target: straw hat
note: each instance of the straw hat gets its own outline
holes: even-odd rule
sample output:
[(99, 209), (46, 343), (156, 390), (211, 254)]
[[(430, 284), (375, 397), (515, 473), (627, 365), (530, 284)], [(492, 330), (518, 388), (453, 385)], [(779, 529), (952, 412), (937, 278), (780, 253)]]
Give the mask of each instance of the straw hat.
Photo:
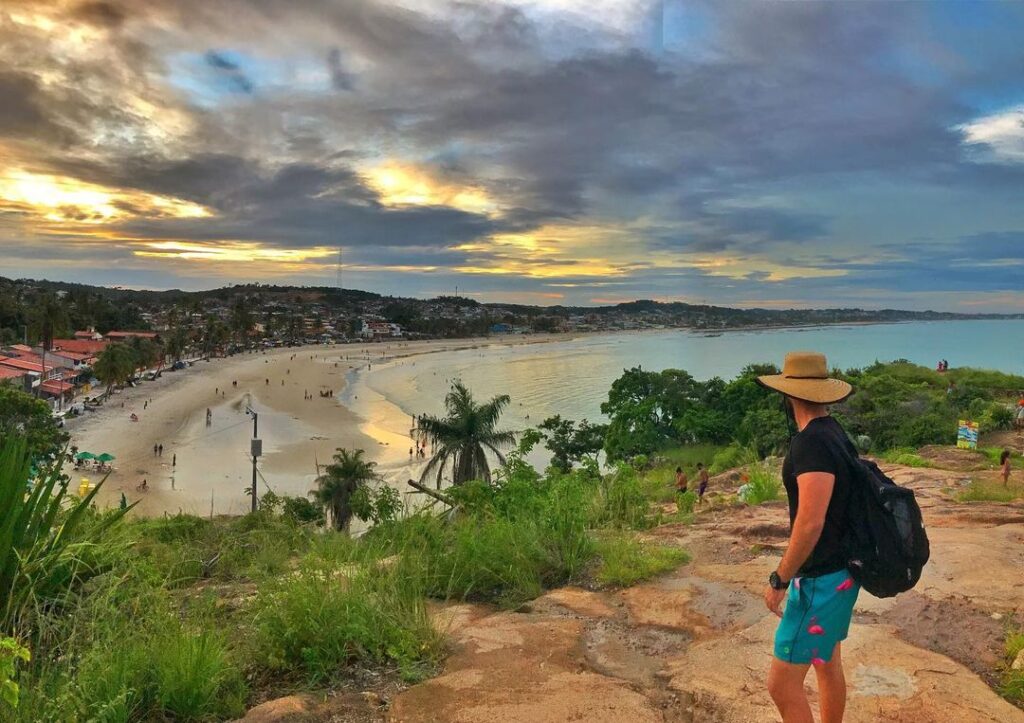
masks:
[(814, 403), (827, 404), (840, 402), (852, 394), (853, 388), (848, 382), (828, 377), (828, 367), (825, 355), (814, 352), (791, 352), (786, 355), (782, 373), (777, 375), (758, 376), (758, 381), (761, 385), (794, 398)]

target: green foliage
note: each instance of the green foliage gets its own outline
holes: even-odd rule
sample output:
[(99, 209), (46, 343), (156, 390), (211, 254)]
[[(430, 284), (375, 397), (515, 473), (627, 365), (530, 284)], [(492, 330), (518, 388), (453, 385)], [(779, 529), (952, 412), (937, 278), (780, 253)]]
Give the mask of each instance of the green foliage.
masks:
[(646, 372), (638, 368), (628, 370), (614, 382), (607, 401), (601, 407), (610, 420), (605, 437), (605, 450), (610, 460), (628, 459), (641, 454), (651, 455), (667, 446), (703, 444), (722, 445), (739, 438), (743, 444), (758, 444), (767, 455), (788, 438), (778, 396), (759, 386), (755, 380), (758, 375), (777, 371), (774, 367), (759, 365), (746, 367), (738, 378), (729, 382), (716, 378), (701, 383), (682, 370)]
[(61, 450), (68, 440), (68, 435), (59, 427), (54, 419), (48, 404), (9, 384), (0, 383), (0, 441), (18, 436), (26, 439), (28, 450), (33, 459), (40, 460), (53, 459)]
[(106, 385), (108, 394), (114, 386), (125, 384), (133, 375), (137, 367), (137, 359), (130, 346), (122, 343), (111, 343), (101, 352), (93, 366), (93, 373), (97, 379)]
[(31, 658), (29, 650), (18, 643), (15, 639), (4, 636), (0, 638), (0, 701), (12, 708), (17, 708), (19, 701), (19, 686), (15, 679), (17, 671), (16, 666), (19, 661), (28, 662)]
[(688, 490), (687, 492), (679, 494), (677, 493), (676, 497), (678, 512), (685, 515), (692, 513), (698, 500), (698, 493), (693, 490)]
[(352, 497), (351, 504), (354, 515), (364, 522), (368, 521), (375, 525), (380, 525), (396, 520), (404, 508), (401, 494), (391, 486), (383, 485), (375, 490), (372, 490), (366, 486), (359, 487)]
[(1024, 670), (1013, 670), (1011, 665), (1024, 648), (1024, 629), (1014, 629), (1007, 632), (1005, 644), (1006, 660), (1007, 664), (1003, 676), (1000, 692), (1008, 699), (1018, 704), (1024, 703)]
[(747, 470), (748, 480), (740, 490), (740, 499), (747, 504), (756, 505), (779, 499), (782, 491), (782, 482), (778, 475), (764, 463), (756, 463), (749, 466)]
[(121, 519), (124, 510), (98, 517), (89, 514), (89, 508), (102, 482), (83, 499), (75, 501), (67, 494), (69, 479), (61, 474), (59, 462), (52, 462), (40, 472), (29, 490), (30, 458), (25, 440), (10, 436), (0, 443), (0, 507), (4, 512), (0, 525), (0, 631), (29, 633), (31, 616), (40, 610), (60, 606), (74, 587), (94, 573), (94, 549), (109, 527)]
[(202, 720), (213, 716), (238, 715), (244, 712), (245, 686), (240, 673), (230, 661), (224, 641), (218, 634), (209, 630), (191, 632), (179, 626), (173, 626), (168, 630), (153, 637), (149, 651), (149, 659), (153, 672), (154, 697), (159, 710), (177, 720)]
[(434, 474), (439, 490), (446, 469), (450, 468), (452, 485), (457, 486), (473, 480), (491, 481), (491, 473), (487, 453), (492, 453), (501, 464), (505, 462), (503, 450), (515, 444), (515, 433), (496, 429), (501, 414), (510, 402), (509, 395), (500, 395), (483, 404), (478, 404), (469, 390), (461, 381), (455, 381), (445, 399), (446, 417), (426, 416), (420, 420), (419, 430), (430, 439), (434, 447), (434, 454), (422, 472), (421, 483)]
[(347, 530), (352, 517), (355, 512), (353, 508), (353, 498), (360, 489), (380, 478), (374, 470), (377, 463), (363, 459), (364, 450), (351, 451), (339, 448), (334, 456), (334, 462), (326, 466), (324, 474), (317, 478), (317, 489), (310, 493), (329, 513), (335, 530)]
[(616, 470), (601, 479), (599, 502), (597, 506), (594, 521), (596, 526), (639, 528), (647, 527), (652, 521), (649, 517), (649, 501), (640, 477), (636, 470), (629, 466), (620, 464)]
[(957, 493), (956, 498), (961, 502), (1010, 502), (1024, 496), (1024, 490), (1011, 486), (1004, 486), (1000, 483), (992, 483), (973, 480), (969, 485), (963, 488)]
[(897, 448), (888, 450), (879, 455), (881, 459), (889, 463), (912, 467), (922, 468), (932, 466), (930, 462), (919, 455), (913, 449), (903, 448)]
[(279, 515), (284, 519), (297, 524), (311, 524), (319, 527), (324, 525), (326, 521), (324, 509), (306, 498), (286, 495), (278, 495), (271, 491), (267, 491), (259, 501), (260, 509), (274, 515)]
[(552, 452), (551, 465), (560, 472), (567, 473), (586, 456), (596, 456), (603, 447), (607, 425), (592, 425), (585, 419), (577, 426), (573, 420), (564, 420), (558, 414), (543, 421), (539, 426), (546, 448)]
[(731, 469), (751, 463), (757, 460), (757, 453), (753, 450), (734, 443), (724, 448), (713, 456), (709, 471), (713, 474), (715, 474)]
[(268, 670), (296, 673), (313, 684), (327, 680), (352, 663), (376, 664), (389, 663), (397, 665), (407, 679), (416, 680), (438, 659), (443, 642), (427, 616), (420, 576), (404, 574), (396, 565), (369, 562), (353, 554), (343, 566), (315, 555), (307, 558), (294, 575), (272, 581), (261, 591), (255, 603), (256, 623), (256, 656)]
[(689, 561), (689, 554), (680, 548), (645, 543), (634, 535), (623, 533), (600, 536), (596, 544), (596, 551), (600, 561), (596, 573), (597, 580), (603, 585), (625, 587), (656, 576), (673, 569)]

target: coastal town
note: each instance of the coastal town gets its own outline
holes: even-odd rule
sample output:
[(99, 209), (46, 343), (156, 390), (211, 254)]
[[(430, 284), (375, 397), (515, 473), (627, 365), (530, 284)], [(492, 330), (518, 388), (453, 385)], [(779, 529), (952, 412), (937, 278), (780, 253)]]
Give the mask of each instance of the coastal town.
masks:
[[(313, 344), (334, 344), (560, 333), (568, 334), (681, 328), (712, 335), (731, 329), (832, 324), (991, 318), (995, 316), (888, 310), (836, 309), (739, 309), (678, 302), (636, 301), (609, 306), (579, 307), (547, 307), (482, 303), (467, 296), (444, 295), (429, 299), (406, 298), (332, 287), (287, 287), (251, 284), (198, 292), (157, 292), (0, 278), (0, 378), (50, 402), (55, 412), (76, 414), (110, 388), (182, 368), (194, 359), (229, 356), (244, 351)], [(112, 345), (131, 349), (117, 364), (104, 365), (100, 360)]]

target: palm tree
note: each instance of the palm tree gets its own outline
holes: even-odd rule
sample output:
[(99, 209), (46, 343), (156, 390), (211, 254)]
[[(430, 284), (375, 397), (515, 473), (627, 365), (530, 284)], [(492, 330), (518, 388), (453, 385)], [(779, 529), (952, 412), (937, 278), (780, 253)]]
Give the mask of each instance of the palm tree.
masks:
[(95, 377), (106, 385), (106, 393), (108, 397), (112, 389), (117, 384), (123, 384), (131, 378), (136, 368), (136, 360), (131, 348), (127, 345), (122, 343), (114, 343), (107, 346), (99, 356), (93, 367)]
[(435, 449), (433, 456), (421, 475), (421, 483), (436, 472), (436, 483), (439, 490), (444, 472), (451, 465), (452, 484), (457, 486), (474, 479), (490, 483), (491, 479), (490, 468), (486, 452), (492, 452), (502, 465), (506, 461), (500, 448), (510, 446), (515, 443), (515, 434), (510, 431), (495, 430), (499, 417), (510, 401), (509, 395), (500, 395), (481, 405), (476, 403), (471, 393), (461, 381), (455, 381), (445, 400), (447, 415), (444, 419), (431, 416), (424, 417), (419, 423), (419, 431), (427, 435)]
[(315, 501), (329, 511), (334, 529), (339, 531), (347, 530), (353, 514), (351, 500), (355, 491), (380, 478), (374, 469), (377, 463), (363, 459), (364, 451), (360, 449), (353, 452), (339, 447), (334, 457), (334, 463), (326, 466), (325, 473), (316, 479), (318, 487), (310, 492)]
[(36, 395), (38, 397), (43, 383), (46, 379), (45, 361), (47, 352), (52, 349), (55, 332), (66, 325), (67, 316), (63, 306), (55, 295), (47, 293), (37, 303), (35, 314), (41, 349), (41, 368), (40, 385), (36, 387)]

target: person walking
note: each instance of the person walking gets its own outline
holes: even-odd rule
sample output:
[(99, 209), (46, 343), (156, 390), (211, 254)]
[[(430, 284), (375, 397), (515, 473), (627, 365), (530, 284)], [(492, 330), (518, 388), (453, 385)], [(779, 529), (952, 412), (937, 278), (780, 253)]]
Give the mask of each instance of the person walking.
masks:
[(688, 478), (681, 466), (677, 466), (675, 473), (675, 485), (678, 494), (685, 494), (688, 489)]
[(162, 457), (163, 449), (163, 447), (162, 443), (158, 445), (158, 456), (161, 457)]
[(774, 641), (773, 657), (767, 677), (767, 688), (785, 723), (813, 723), (814, 719), (804, 686), (807, 671), (813, 665), (818, 683), (821, 723), (841, 723), (846, 704), (846, 685), (841, 654), (841, 642), (847, 637), (853, 610), (860, 588), (848, 572), (842, 541), (851, 523), (847, 514), (855, 475), (846, 459), (857, 459), (857, 451), (838, 422), (830, 416), (828, 405), (844, 401), (854, 390), (847, 382), (829, 377), (826, 356), (812, 352), (787, 353), (781, 374), (757, 377), (760, 385), (783, 394), (787, 414), (797, 429), (783, 463), (782, 475), (788, 499), (791, 529), (787, 547), (778, 568), (770, 574), (764, 596), (766, 607), (780, 618)]
[(709, 484), (709, 473), (702, 463), (698, 463), (697, 466), (699, 480), (698, 497), (698, 504), (702, 503)]

